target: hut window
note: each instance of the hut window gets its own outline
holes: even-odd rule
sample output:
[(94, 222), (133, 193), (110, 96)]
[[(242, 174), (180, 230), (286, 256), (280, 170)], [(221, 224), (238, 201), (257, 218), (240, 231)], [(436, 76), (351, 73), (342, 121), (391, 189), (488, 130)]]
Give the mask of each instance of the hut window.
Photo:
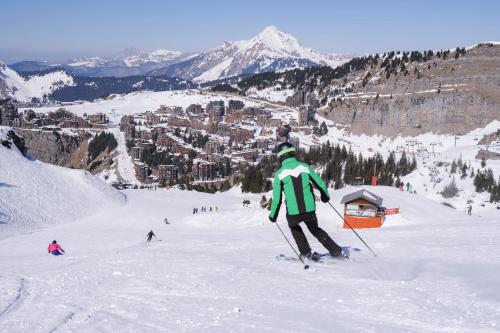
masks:
[(366, 204), (357, 204), (351, 203), (346, 205), (346, 215), (365, 217), (376, 217), (376, 207), (372, 205)]

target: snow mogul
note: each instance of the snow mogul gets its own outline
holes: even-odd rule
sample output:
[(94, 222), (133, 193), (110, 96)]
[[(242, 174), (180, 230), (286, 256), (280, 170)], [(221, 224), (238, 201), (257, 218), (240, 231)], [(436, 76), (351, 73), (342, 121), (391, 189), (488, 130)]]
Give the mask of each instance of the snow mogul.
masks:
[(297, 245), (302, 258), (314, 259), (310, 246), (300, 224), (304, 223), (312, 235), (316, 237), (319, 241), (329, 252), (334, 257), (342, 257), (342, 248), (333, 241), (327, 233), (318, 226), (318, 222), (315, 211), (316, 210), (314, 194), (312, 188), (311, 183), (321, 192), (321, 201), (325, 203), (329, 201), (330, 197), (326, 185), (319, 175), (307, 164), (297, 160), (295, 156), (295, 148), (290, 143), (286, 142), (279, 145), (277, 156), (280, 162), (281, 166), (275, 174), (273, 184), (273, 192), (272, 203), (269, 218), (270, 222), (276, 222), (282, 202), (282, 193), (284, 193), (286, 198), (285, 202), (287, 211), (286, 218), (293, 237)]
[(63, 255), (65, 252), (62, 248), (57, 242), (56, 240), (53, 240), (51, 244), (48, 245), (48, 253), (49, 253), (55, 256)]

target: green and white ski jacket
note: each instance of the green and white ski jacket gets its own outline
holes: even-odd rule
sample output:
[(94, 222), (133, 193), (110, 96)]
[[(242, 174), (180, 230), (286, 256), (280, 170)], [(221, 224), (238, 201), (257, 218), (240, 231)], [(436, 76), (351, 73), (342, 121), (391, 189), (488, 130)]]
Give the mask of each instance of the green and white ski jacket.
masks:
[(287, 215), (297, 215), (312, 212), (316, 209), (314, 196), (311, 181), (320, 191), (322, 196), (329, 199), (328, 190), (325, 183), (321, 178), (308, 164), (300, 162), (295, 158), (291, 157), (283, 161), (281, 168), (275, 174), (273, 185), (273, 195), (271, 209), (269, 217), (271, 220), (276, 221), (281, 206), (282, 198), (282, 194), (284, 191), (287, 211)]

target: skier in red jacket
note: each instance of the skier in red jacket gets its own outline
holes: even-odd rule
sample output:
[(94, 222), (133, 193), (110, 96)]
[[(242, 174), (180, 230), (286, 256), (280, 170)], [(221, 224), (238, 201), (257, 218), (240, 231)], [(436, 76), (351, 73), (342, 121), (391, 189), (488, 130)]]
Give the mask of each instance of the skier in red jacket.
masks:
[(52, 243), (48, 245), (48, 252), (56, 256), (61, 255), (63, 255), (65, 252), (62, 248), (57, 242), (56, 240), (52, 240), (54, 241)]

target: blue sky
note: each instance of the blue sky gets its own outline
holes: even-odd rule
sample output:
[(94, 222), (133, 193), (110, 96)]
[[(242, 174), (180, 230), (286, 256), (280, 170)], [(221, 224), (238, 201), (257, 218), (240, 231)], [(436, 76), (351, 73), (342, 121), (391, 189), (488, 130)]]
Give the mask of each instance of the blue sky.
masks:
[(159, 48), (187, 51), (198, 51), (213, 47), (222, 41), (248, 39), (268, 25), (274, 25), (298, 38), (303, 45), (317, 49), (322, 52), (361, 53), (389, 50), (435, 49), (469, 45), (481, 41), (500, 40), (500, 1), (426, 1), (340, 1), (248, 0), (244, 1), (188, 0), (182, 1), (78, 0), (3, 0), (0, 6), (0, 59), (8, 63), (24, 59), (40, 59), (59, 60), (78, 55), (108, 55), (129, 47), (136, 47), (148, 50)]

